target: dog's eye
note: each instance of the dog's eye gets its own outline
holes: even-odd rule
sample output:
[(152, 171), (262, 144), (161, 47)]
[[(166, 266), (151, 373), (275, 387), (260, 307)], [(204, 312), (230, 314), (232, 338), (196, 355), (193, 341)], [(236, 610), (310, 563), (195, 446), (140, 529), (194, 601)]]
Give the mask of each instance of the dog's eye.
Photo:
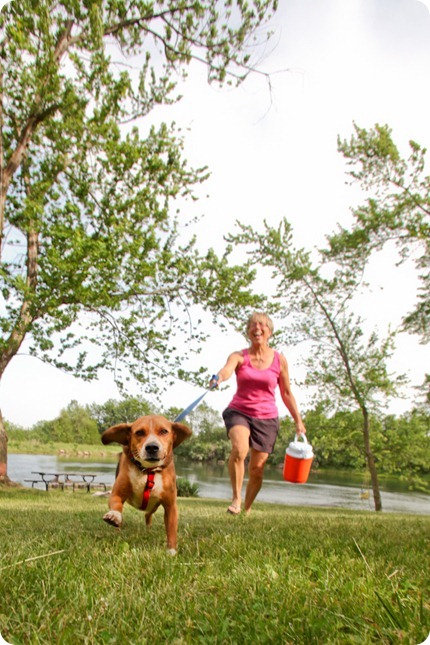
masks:
[(135, 436), (141, 437), (145, 436), (145, 431), (143, 430), (138, 430), (135, 432)]
[(159, 434), (164, 435), (168, 434), (170, 432), (167, 429), (163, 428), (161, 430), (160, 428)]

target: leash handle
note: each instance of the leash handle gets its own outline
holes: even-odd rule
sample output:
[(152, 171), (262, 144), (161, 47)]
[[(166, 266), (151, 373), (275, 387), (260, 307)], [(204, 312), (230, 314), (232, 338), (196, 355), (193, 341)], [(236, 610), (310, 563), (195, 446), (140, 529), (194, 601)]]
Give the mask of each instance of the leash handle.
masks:
[(209, 389), (211, 390), (217, 388), (218, 386), (219, 377), (217, 374), (213, 374), (215, 375), (212, 375), (210, 383), (212, 383), (214, 380), (215, 382), (214, 384), (210, 385)]

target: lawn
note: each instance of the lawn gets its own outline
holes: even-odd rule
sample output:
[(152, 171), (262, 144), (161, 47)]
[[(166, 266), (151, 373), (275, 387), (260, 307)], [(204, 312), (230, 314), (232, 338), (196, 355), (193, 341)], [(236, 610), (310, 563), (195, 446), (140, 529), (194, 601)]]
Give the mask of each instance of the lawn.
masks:
[(424, 642), (430, 631), (430, 516), (395, 515), (328, 509), (300, 508), (257, 503), (251, 517), (227, 515), (225, 501), (190, 498), (180, 499), (179, 553), (175, 558), (166, 554), (162, 509), (156, 513), (151, 531), (145, 529), (143, 514), (127, 506), (123, 530), (114, 529), (101, 521), (108, 500), (83, 493), (0, 488), (1, 525), (0, 530), (0, 634), (12, 645), (100, 644), (107, 643), (126, 645), (249, 643), (300, 644), (403, 643), (413, 645)]

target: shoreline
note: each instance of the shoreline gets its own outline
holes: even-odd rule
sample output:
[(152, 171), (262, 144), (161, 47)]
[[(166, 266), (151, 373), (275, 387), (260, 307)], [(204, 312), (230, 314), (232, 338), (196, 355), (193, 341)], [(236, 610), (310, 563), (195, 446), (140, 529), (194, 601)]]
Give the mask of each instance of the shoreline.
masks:
[[(65, 444), (44, 444), (40, 443), (24, 446), (12, 443), (7, 454), (14, 455), (29, 455), (36, 456), (41, 455), (52, 456), (67, 459), (80, 459), (84, 462), (89, 463), (102, 460), (111, 463), (115, 463), (118, 459), (121, 449), (120, 445), (104, 446), (89, 445)], [(359, 486), (361, 481), (363, 486), (370, 491), (371, 487), (367, 477), (364, 483), (364, 474), (362, 470), (344, 469), (340, 470), (336, 469), (327, 469), (317, 468), (310, 472), (317, 476), (320, 474), (326, 477), (333, 473), (336, 477), (340, 474), (346, 475), (355, 481), (356, 485)], [(405, 484), (405, 480), (399, 475), (387, 473), (381, 473), (377, 475), (381, 484), (387, 483), (389, 480)], [(212, 467), (219, 465), (216, 461), (210, 460), (206, 461), (194, 460), (184, 457), (196, 465)], [(408, 489), (412, 493), (420, 493), (430, 496), (430, 491), (418, 487)], [(420, 476), (425, 482), (429, 481), (430, 476)], [(278, 470), (283, 467), (283, 463), (278, 466), (272, 466), (270, 467)]]

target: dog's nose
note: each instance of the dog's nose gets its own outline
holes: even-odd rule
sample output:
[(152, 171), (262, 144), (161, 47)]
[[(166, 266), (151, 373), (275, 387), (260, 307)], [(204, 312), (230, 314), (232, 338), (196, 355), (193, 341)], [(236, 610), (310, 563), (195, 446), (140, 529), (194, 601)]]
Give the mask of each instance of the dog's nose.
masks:
[(158, 445), (154, 443), (149, 443), (151, 444), (147, 444), (145, 447), (146, 452), (149, 457), (154, 457), (158, 455), (159, 447)]

